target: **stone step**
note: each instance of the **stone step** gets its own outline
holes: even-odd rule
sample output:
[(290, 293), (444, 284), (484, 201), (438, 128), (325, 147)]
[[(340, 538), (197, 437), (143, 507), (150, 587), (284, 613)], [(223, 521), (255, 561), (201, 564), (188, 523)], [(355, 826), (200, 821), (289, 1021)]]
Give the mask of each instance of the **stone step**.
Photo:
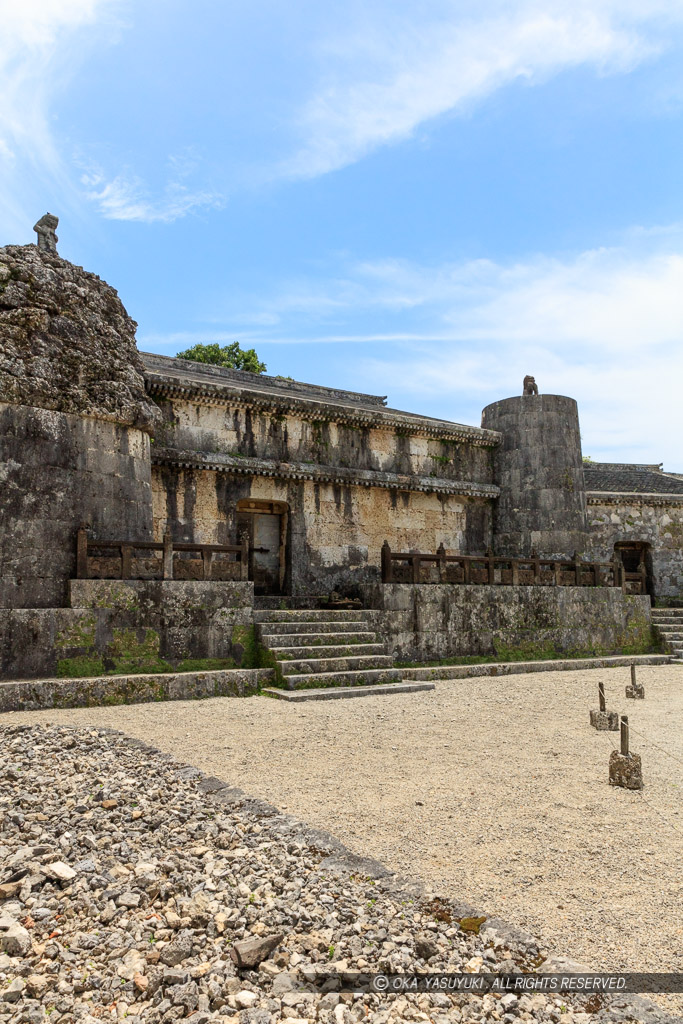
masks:
[(370, 632), (355, 631), (332, 634), (308, 633), (261, 635), (263, 643), (276, 654), (279, 649), (297, 647), (329, 647), (331, 639), (339, 645), (377, 644), (376, 633)]
[(335, 657), (331, 658), (304, 658), (293, 660), (278, 660), (278, 664), (283, 675), (314, 674), (319, 674), (344, 671), (354, 671), (368, 669), (393, 668), (393, 662), (392, 658), (383, 653), (379, 655)]
[(254, 619), (256, 623), (307, 622), (344, 622), (371, 619), (376, 613), (371, 610), (360, 609), (338, 610), (317, 610), (305, 609), (289, 610), (262, 610), (254, 612)]
[(385, 645), (381, 643), (359, 643), (361, 644), (333, 645), (316, 645), (285, 647), (269, 647), (275, 653), (278, 661), (292, 661), (313, 656), (317, 658), (337, 658), (385, 655)]
[(666, 640), (672, 640), (683, 639), (683, 631), (681, 631), (680, 627), (658, 627), (661, 634)]
[(651, 614), (652, 620), (656, 622), (678, 622), (683, 621), (683, 609), (670, 609), (659, 611), (656, 609), (652, 609)]
[(410, 683), (396, 682), (397, 683), (362, 686), (312, 688), (300, 690), (282, 690), (270, 687), (262, 689), (261, 693), (277, 699), (298, 703), (307, 701), (351, 698), (381, 695), (397, 695), (431, 690), (435, 689), (435, 684), (414, 682)]
[(372, 685), (378, 683), (384, 683), (401, 682), (403, 677), (401, 669), (384, 668), (349, 671), (343, 671), (324, 673), (311, 673), (290, 675), (284, 676), (288, 689), (304, 689), (340, 686)]
[(367, 631), (368, 623), (356, 617), (352, 620), (334, 621), (289, 621), (260, 623), (259, 628), (263, 638), (280, 634), (298, 634), (353, 633)]

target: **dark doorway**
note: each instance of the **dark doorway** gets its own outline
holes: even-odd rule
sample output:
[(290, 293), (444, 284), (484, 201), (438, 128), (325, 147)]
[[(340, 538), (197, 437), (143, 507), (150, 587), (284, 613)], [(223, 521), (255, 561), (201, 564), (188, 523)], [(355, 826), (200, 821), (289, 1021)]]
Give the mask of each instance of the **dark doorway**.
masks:
[(246, 531), (249, 541), (249, 579), (254, 582), (254, 593), (260, 595), (274, 595), (286, 593), (287, 569), (287, 531), (288, 507), (285, 503), (244, 499), (238, 502), (237, 511), (237, 533), (240, 538)]
[(649, 542), (619, 542), (614, 545), (614, 549), (621, 559), (626, 573), (627, 589), (632, 593), (644, 592), (653, 597), (652, 562)]

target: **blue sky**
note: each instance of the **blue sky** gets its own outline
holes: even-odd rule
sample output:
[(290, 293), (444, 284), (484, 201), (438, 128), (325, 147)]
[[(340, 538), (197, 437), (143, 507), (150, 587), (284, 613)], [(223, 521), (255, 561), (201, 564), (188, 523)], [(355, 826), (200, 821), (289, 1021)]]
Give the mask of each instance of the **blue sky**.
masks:
[(572, 395), (580, 404), (584, 452), (596, 459), (653, 462), (683, 473), (681, 400), (683, 311), (683, 0), (363, 0), (335, 4), (309, 0), (193, 0), (0, 0), (0, 244), (33, 242), (32, 224), (48, 209), (60, 217), (60, 254), (111, 282), (137, 322), (139, 348), (171, 354), (198, 341), (238, 341), (257, 350), (272, 373), (386, 395), (394, 406), (477, 425), (484, 404), (521, 391), (522, 376), (533, 373), (542, 391)]

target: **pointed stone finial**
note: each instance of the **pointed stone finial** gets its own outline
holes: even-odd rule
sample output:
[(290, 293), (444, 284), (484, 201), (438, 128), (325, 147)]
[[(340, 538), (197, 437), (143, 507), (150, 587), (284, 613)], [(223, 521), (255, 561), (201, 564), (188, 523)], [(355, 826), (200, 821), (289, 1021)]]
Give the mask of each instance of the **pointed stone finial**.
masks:
[(34, 230), (37, 234), (37, 245), (40, 250), (57, 254), (57, 244), (58, 238), (55, 233), (59, 221), (58, 217), (47, 212), (34, 226)]

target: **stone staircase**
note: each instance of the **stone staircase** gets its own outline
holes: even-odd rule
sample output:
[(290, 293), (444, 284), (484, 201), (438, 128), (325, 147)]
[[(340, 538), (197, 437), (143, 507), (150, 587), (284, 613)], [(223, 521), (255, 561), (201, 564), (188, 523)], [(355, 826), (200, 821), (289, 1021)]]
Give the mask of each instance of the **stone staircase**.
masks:
[(661, 633), (668, 649), (676, 660), (683, 660), (683, 608), (653, 608), (651, 612), (653, 624)]
[(375, 611), (361, 609), (355, 610), (287, 609), (283, 610), (256, 610), (254, 614), (261, 643), (273, 653), (285, 688), (269, 688), (264, 692), (282, 699), (297, 700), (366, 695), (379, 692), (412, 692), (418, 689), (430, 689), (434, 686), (412, 683), (403, 684), (403, 672), (393, 666), (393, 660), (386, 652), (386, 646), (375, 630)]

